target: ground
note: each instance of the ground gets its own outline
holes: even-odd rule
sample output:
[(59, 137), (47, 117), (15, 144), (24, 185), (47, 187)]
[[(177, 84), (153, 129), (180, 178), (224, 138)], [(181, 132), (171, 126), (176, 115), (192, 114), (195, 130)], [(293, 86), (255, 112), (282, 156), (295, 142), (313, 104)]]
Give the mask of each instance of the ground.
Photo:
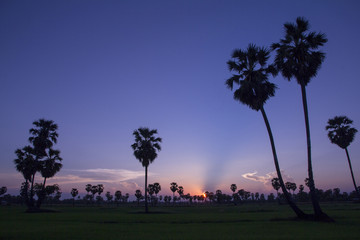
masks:
[[(84, 239), (88, 240), (95, 239), (143, 239), (147, 238), (158, 239), (279, 239), (359, 239), (360, 229), (360, 204), (350, 203), (334, 203), (322, 205), (325, 212), (335, 219), (336, 223), (327, 223), (296, 220), (294, 215), (287, 205), (267, 204), (246, 204), (239, 206), (226, 205), (202, 206), (152, 207), (149, 214), (145, 214), (143, 208), (132, 206), (74, 206), (43, 206), (55, 210), (55, 212), (25, 213), (25, 207), (17, 206), (0, 206), (0, 240), (17, 239), (55, 239)], [(308, 212), (311, 212), (311, 205), (299, 205)]]

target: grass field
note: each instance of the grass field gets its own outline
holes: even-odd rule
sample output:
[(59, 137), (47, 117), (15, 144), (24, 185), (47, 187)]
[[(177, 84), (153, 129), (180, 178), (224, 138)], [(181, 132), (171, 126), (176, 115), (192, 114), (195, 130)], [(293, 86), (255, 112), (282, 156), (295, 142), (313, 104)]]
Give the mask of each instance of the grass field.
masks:
[[(360, 239), (360, 204), (352, 204), (334, 203), (322, 205), (326, 213), (335, 219), (336, 223), (307, 222), (294, 220), (294, 215), (286, 205), (266, 204), (261, 205), (255, 204), (245, 204), (241, 206), (153, 207), (150, 214), (143, 214), (143, 208), (131, 207), (51, 207), (58, 212), (36, 213), (25, 213), (25, 208), (14, 206), (0, 206), (0, 240), (17, 239), (35, 239), (39, 240), (44, 239), (48, 240), (55, 239), (104, 239), (108, 240), (115, 239), (227, 239), (354, 239)], [(304, 205), (300, 207), (310, 212), (310, 205)]]

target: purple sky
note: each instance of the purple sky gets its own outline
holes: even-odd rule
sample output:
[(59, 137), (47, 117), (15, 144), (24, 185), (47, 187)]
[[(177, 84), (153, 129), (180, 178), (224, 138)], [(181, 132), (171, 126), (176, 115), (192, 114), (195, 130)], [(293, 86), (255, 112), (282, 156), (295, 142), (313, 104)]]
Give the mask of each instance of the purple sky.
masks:
[[(186, 193), (199, 194), (204, 190), (229, 192), (232, 182), (249, 191), (272, 192), (268, 181), (275, 172), (268, 136), (261, 114), (235, 101), (223, 82), (231, 76), (226, 64), (234, 48), (246, 48), (249, 43), (267, 47), (284, 36), (283, 24), (302, 16), (310, 20), (311, 30), (324, 32), (329, 40), (323, 49), (327, 56), (318, 74), (307, 87), (313, 150), (313, 166), (317, 187), (325, 189), (339, 187), (343, 191), (352, 191), (353, 187), (344, 151), (328, 141), (325, 129), (326, 121), (336, 115), (346, 115), (353, 120), (356, 128), (360, 129), (358, 59), (360, 52), (359, 38), (360, 5), (358, 1), (138, 1), (19, 1), (2, 0), (0, 4), (0, 112), (0, 185), (8, 187), (10, 193), (17, 193), (22, 179), (14, 167), (15, 150), (27, 144), (28, 133), (33, 121), (42, 118), (54, 120), (59, 126), (58, 148), (63, 159), (63, 168), (50, 183), (59, 183), (64, 193), (76, 186), (82, 193), (87, 183), (105, 185), (105, 191), (120, 190), (131, 194), (144, 187), (144, 169), (132, 154), (133, 130), (143, 126), (157, 129), (163, 139), (162, 150), (150, 168), (149, 182), (160, 182), (163, 189), (162, 194), (169, 194), (170, 181), (183, 185)], [(276, 96), (268, 101), (265, 107), (274, 133), (281, 168), (287, 179), (301, 185), (307, 176), (305, 131), (300, 89), (295, 81), (288, 82), (280, 76), (270, 80), (278, 85)], [(360, 183), (360, 150), (357, 136), (349, 148), (356, 180)]]

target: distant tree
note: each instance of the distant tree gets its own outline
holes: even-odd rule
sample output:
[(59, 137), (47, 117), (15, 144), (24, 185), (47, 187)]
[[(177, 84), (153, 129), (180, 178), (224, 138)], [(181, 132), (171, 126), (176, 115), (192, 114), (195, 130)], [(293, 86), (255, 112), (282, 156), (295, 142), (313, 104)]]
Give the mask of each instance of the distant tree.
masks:
[(150, 201), (153, 206), (153, 199), (154, 189), (154, 185), (153, 184), (149, 184), (147, 190), (148, 188), (148, 192), (150, 196)]
[(273, 178), (271, 181), (273, 187), (276, 191), (277, 193), (277, 197), (279, 194), (278, 190), (280, 189), (280, 183), (278, 178)]
[(91, 184), (87, 184), (85, 188), (85, 189), (88, 195), (89, 194), (90, 194), (92, 187), (92, 185)]
[(296, 183), (291, 183), (291, 187), (290, 188), (293, 192), (293, 196), (294, 194), (294, 193), (297, 188), (297, 187)]
[(85, 189), (87, 193), (85, 197), (85, 199), (87, 203), (92, 200), (92, 196), (91, 198), (92, 195), (90, 194), (92, 189), (92, 185), (91, 184), (87, 184), (85, 187)]
[(245, 190), (244, 189), (240, 189), (238, 192), (238, 196), (239, 195), (241, 200), (245, 200)]
[(301, 185), (299, 185), (299, 191), (300, 193), (304, 192), (304, 187), (301, 183)]
[(98, 205), (99, 205), (104, 201), (102, 197), (99, 195), (97, 196), (96, 197), (96, 201)]
[(223, 201), (223, 195), (221, 190), (216, 190), (215, 195), (217, 202), (220, 203)]
[(257, 191), (255, 194), (255, 198), (258, 202), (259, 198), (259, 193)]
[(4, 186), (0, 188), (0, 196), (5, 194), (7, 191), (7, 187)]
[(179, 195), (180, 198), (182, 198), (184, 193), (184, 188), (181, 186), (179, 186), (177, 191)]
[(107, 199), (107, 202), (110, 203), (111, 203), (112, 199), (113, 199), (113, 195), (111, 195), (111, 194), (108, 190), (105, 195)]
[(270, 202), (273, 202), (275, 199), (275, 197), (273, 193), (270, 193), (268, 196), (267, 200)]
[(130, 193), (126, 193), (124, 197), (124, 202), (126, 202), (127, 203), (130, 195), (128, 194)]
[(138, 206), (140, 202), (140, 201), (143, 196), (142, 195), (141, 190), (136, 190), (135, 193), (135, 197), (137, 198)]
[(348, 151), (348, 147), (354, 139), (355, 135), (357, 131), (352, 125), (353, 121), (345, 116), (336, 116), (332, 119), (328, 119), (328, 125), (326, 126), (326, 130), (328, 130), (328, 136), (331, 142), (332, 143), (337, 145), (341, 148), (345, 150), (349, 166), (352, 179), (355, 190), (360, 198), (360, 193), (357, 187), (354, 176), (351, 163), (350, 158)]
[(290, 23), (284, 23), (285, 33), (285, 37), (278, 43), (272, 44), (272, 49), (276, 50), (275, 63), (277, 69), (282, 73), (283, 77), (290, 81), (293, 77), (301, 87), (301, 90), (305, 122), (307, 142), (308, 164), (308, 168), (309, 186), (311, 195), (311, 199), (314, 210), (315, 218), (321, 220), (332, 220), (322, 211), (317, 198), (316, 199), (315, 185), (313, 175), (311, 155), (311, 145), (310, 130), (306, 92), (306, 87), (312, 78), (316, 76), (319, 69), (325, 58), (325, 54), (317, 49), (328, 41), (323, 33), (309, 32), (309, 22), (301, 17), (296, 18), (296, 24)]
[(75, 198), (78, 194), (78, 190), (76, 188), (72, 188), (71, 193), (71, 194), (73, 198), (73, 207), (75, 203)]
[(157, 152), (161, 150), (161, 147), (159, 143), (161, 143), (162, 139), (154, 135), (158, 133), (156, 129), (151, 130), (148, 128), (139, 128), (133, 132), (135, 139), (135, 143), (131, 145), (131, 146), (134, 151), (134, 155), (141, 163), (144, 168), (145, 166), (145, 212), (148, 213), (147, 186), (147, 182), (148, 168), (149, 164), (153, 162), (157, 156)]
[(290, 182), (286, 182), (285, 185), (287, 190), (290, 191), (292, 188), (292, 183)]
[(94, 184), (91, 188), (92, 198), (93, 201), (95, 199), (95, 195), (98, 191), (98, 187), (95, 185)]
[(103, 191), (104, 191), (104, 187), (103, 184), (98, 184), (97, 187), (97, 192), (99, 196), (100, 196)]
[(237, 189), (237, 185), (235, 184), (231, 184), (230, 188), (233, 193), (235, 193), (236, 189)]
[(161, 191), (161, 185), (160, 184), (156, 182), (156, 183), (153, 184), (154, 192), (157, 198), (157, 194)]
[(334, 188), (333, 191), (333, 195), (335, 199), (335, 200), (339, 200), (341, 197), (340, 189), (338, 188)]
[(117, 206), (118, 204), (122, 198), (122, 192), (119, 190), (115, 192), (115, 199)]
[(305, 181), (305, 185), (309, 188), (309, 178), (305, 178), (304, 183)]
[(170, 183), (170, 186), (171, 184), (170, 189), (173, 193), (173, 202), (175, 203), (174, 199), (175, 195), (175, 191), (176, 193), (178, 189), (178, 184), (174, 182)]
[(262, 192), (262, 194), (260, 194), (260, 201), (263, 202), (265, 201), (265, 196)]
[(248, 48), (244, 51), (240, 49), (234, 50), (232, 56), (233, 60), (229, 60), (227, 63), (230, 71), (236, 72), (232, 77), (227, 80), (226, 84), (229, 89), (233, 90), (234, 83), (240, 86), (235, 90), (233, 95), (234, 99), (248, 106), (255, 111), (260, 111), (264, 120), (267, 129), (272, 150), (275, 167), (282, 190), (289, 205), (299, 218), (303, 219), (307, 217), (305, 213), (298, 208), (291, 198), (285, 187), (282, 177), (276, 151), (275, 144), (268, 118), (264, 109), (264, 106), (267, 100), (275, 95), (276, 85), (268, 81), (269, 74), (276, 75), (277, 71), (272, 65), (268, 65), (267, 62), (270, 56), (270, 51), (267, 49), (258, 47), (253, 44), (249, 44)]

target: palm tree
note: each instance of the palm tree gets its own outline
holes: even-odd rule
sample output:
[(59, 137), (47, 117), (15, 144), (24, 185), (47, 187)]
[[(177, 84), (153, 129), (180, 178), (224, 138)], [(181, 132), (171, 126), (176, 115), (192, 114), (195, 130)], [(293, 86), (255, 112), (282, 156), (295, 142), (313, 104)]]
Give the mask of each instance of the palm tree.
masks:
[(135, 143), (131, 145), (134, 151), (134, 155), (141, 163), (144, 168), (145, 166), (145, 212), (148, 213), (147, 190), (147, 180), (148, 168), (149, 164), (153, 162), (157, 156), (157, 152), (161, 150), (160, 142), (162, 142), (162, 139), (153, 135), (158, 134), (156, 129), (151, 130), (148, 128), (139, 128), (133, 132), (135, 139)]
[(178, 189), (178, 184), (175, 182), (170, 183), (170, 186), (171, 184), (170, 189), (173, 193), (173, 204), (175, 204), (175, 193)]
[(271, 181), (273, 187), (276, 191), (277, 192), (277, 196), (279, 196), (278, 190), (279, 190), (281, 186), (280, 185), (279, 178), (273, 178)]
[(161, 191), (161, 185), (160, 184), (156, 182), (156, 183), (153, 184), (153, 185), (154, 192), (156, 196), (157, 198), (157, 194)]
[(237, 185), (235, 184), (231, 184), (230, 188), (233, 193), (235, 193), (236, 189), (237, 189)]
[(305, 122), (306, 129), (307, 143), (308, 171), (310, 193), (316, 220), (331, 220), (321, 209), (316, 195), (315, 186), (313, 175), (311, 155), (311, 145), (310, 130), (306, 92), (306, 87), (312, 78), (316, 76), (325, 57), (324, 53), (317, 50), (328, 41), (323, 33), (309, 32), (309, 22), (300, 16), (296, 20), (296, 24), (290, 23), (285, 23), (284, 26), (286, 33), (284, 39), (281, 39), (279, 43), (272, 44), (272, 49), (276, 51), (275, 64), (277, 69), (281, 71), (283, 77), (289, 80), (295, 78), (297, 82), (301, 87), (302, 98)]
[(227, 62), (230, 71), (237, 72), (225, 82), (228, 88), (233, 89), (235, 83), (239, 85), (239, 88), (234, 93), (234, 99), (239, 101), (254, 110), (261, 111), (268, 133), (271, 145), (275, 166), (282, 190), (288, 203), (299, 218), (306, 218), (306, 214), (301, 211), (292, 200), (290, 195), (286, 189), (282, 177), (279, 165), (274, 140), (268, 119), (264, 109), (264, 105), (269, 98), (275, 95), (276, 85), (268, 81), (268, 74), (276, 75), (276, 72), (273, 66), (267, 64), (270, 54), (269, 50), (265, 48), (260, 48), (250, 43), (248, 47), (245, 51), (238, 49), (234, 50), (232, 57), (234, 59)]
[(118, 189), (115, 193), (115, 200), (118, 207), (118, 204), (122, 197), (122, 192), (119, 190)]
[(48, 149), (52, 147), (54, 143), (58, 143), (57, 142), (58, 133), (56, 131), (58, 127), (52, 120), (39, 119), (38, 121), (34, 121), (33, 124), (34, 126), (35, 124), (35, 128), (31, 128), (29, 131), (31, 135), (34, 135), (28, 139), (33, 144), (35, 153), (39, 159), (40, 158), (46, 156), (47, 156), (46, 149)]
[(357, 130), (350, 125), (354, 122), (345, 116), (336, 116), (332, 119), (328, 119), (328, 125), (326, 126), (326, 130), (328, 130), (328, 136), (331, 142), (332, 143), (338, 145), (340, 148), (345, 149), (346, 154), (351, 174), (354, 186), (357, 193), (360, 198), (360, 195), (359, 190), (356, 184), (349, 155), (348, 150), (347, 148), (354, 139)]
[(136, 190), (135, 195), (135, 197), (137, 198), (138, 206), (140, 201), (140, 200), (143, 196), (142, 195), (141, 190)]
[(52, 177), (58, 172), (59, 172), (62, 167), (62, 164), (57, 161), (62, 161), (62, 158), (58, 155), (60, 155), (60, 151), (58, 150), (54, 150), (50, 148), (48, 152), (48, 158), (43, 161), (40, 161), (39, 170), (41, 174), (44, 179), (42, 186), (42, 190), (41, 191), (42, 193), (38, 199), (37, 203), (37, 207), (39, 208), (46, 195), (45, 192), (45, 187), (46, 181), (47, 179)]
[(76, 188), (72, 188), (71, 193), (71, 194), (73, 198), (73, 208), (75, 203), (75, 198), (78, 194), (78, 190)]
[(184, 188), (181, 186), (179, 186), (177, 191), (179, 195), (180, 199), (180, 202), (182, 197), (183, 199), (184, 192)]

